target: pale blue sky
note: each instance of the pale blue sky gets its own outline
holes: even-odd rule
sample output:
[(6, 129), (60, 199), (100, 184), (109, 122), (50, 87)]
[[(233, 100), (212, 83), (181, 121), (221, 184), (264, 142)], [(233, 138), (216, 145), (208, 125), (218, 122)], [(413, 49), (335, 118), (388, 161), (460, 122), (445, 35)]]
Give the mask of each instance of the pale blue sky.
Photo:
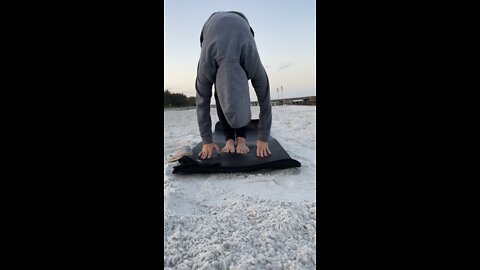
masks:
[[(261, 60), (265, 67), (270, 81), (271, 99), (277, 99), (277, 87), (283, 86), (285, 98), (316, 95), (315, 63), (316, 5), (314, 0), (202, 0), (164, 0), (165, 25), (164, 46), (165, 60), (164, 65), (165, 75), (164, 88), (174, 92), (183, 93), (189, 96), (195, 96), (195, 86), (196, 70), (200, 53), (200, 44), (199, 38), (202, 27), (211, 14), (217, 11), (238, 11), (244, 13), (255, 33), (255, 39)], [(251, 100), (257, 100), (253, 87), (249, 83)]]

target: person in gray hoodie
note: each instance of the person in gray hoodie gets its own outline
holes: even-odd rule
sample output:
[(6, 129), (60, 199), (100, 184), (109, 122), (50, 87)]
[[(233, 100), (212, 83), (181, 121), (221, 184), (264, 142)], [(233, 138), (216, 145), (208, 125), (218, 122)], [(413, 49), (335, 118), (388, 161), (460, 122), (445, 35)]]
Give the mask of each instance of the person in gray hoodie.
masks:
[[(256, 143), (256, 156), (265, 157), (271, 154), (268, 144), (272, 118), (269, 83), (268, 77), (259, 56), (254, 39), (254, 32), (244, 14), (234, 11), (227, 12), (216, 12), (212, 14), (203, 26), (200, 37), (201, 53), (197, 69), (197, 76), (195, 84), (196, 92), (196, 107), (198, 124), (203, 145), (199, 155), (202, 159), (211, 158), (214, 149), (219, 152), (219, 147), (213, 143), (212, 136), (210, 110), (210, 104), (212, 93), (212, 85), (215, 86), (215, 99), (217, 112), (225, 137), (226, 143), (221, 151), (228, 153), (248, 153), (249, 149), (246, 143), (245, 128), (251, 121), (250, 99), (248, 83), (250, 79), (255, 90), (260, 108), (258, 130), (258, 135)], [(235, 136), (237, 140), (236, 150), (234, 145)]]

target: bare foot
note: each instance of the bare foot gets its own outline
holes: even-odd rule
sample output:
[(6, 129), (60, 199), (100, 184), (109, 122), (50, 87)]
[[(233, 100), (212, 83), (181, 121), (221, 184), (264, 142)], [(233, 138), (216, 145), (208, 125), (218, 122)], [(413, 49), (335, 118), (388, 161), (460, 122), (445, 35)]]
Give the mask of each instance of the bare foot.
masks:
[(221, 152), (230, 153), (235, 153), (235, 150), (234, 141), (235, 140), (231, 139), (227, 141), (225, 146), (221, 149)]
[(249, 149), (246, 144), (246, 139), (242, 137), (237, 137), (237, 143), (236, 152), (239, 153), (244, 154), (249, 152)]

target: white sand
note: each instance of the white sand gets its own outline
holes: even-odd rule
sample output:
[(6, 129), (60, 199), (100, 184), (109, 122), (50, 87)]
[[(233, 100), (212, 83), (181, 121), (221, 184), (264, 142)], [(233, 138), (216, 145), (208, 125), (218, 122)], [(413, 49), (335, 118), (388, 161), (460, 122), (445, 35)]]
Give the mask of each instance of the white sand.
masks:
[[(165, 154), (164, 158), (164, 269), (316, 269), (316, 199), (315, 195), (316, 183), (315, 174), (316, 162), (315, 149), (316, 127), (316, 106), (274, 106), (271, 135), (276, 138), (293, 159), (297, 160), (302, 164), (302, 168), (244, 173), (198, 175), (172, 175), (172, 167), (178, 163), (167, 163), (166, 156), (180, 146), (187, 145), (193, 147), (201, 141), (199, 134), (195, 110), (173, 111), (164, 111)], [(215, 109), (211, 109), (212, 126), (218, 121)], [(258, 118), (259, 107), (252, 107), (252, 118)]]

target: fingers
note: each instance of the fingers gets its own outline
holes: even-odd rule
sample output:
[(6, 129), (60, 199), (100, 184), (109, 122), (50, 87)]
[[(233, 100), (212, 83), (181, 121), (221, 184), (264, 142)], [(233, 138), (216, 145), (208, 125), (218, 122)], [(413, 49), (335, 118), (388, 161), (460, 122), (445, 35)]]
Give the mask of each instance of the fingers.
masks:
[(202, 159), (207, 159), (205, 158), (209, 159), (211, 157), (212, 151), (210, 149), (206, 149), (204, 152), (203, 150)]
[(201, 159), (205, 159), (206, 157), (206, 150), (202, 150), (200, 153), (200, 157)]
[(208, 147), (204, 147), (199, 153), (198, 155), (201, 159), (210, 158), (212, 154), (212, 149)]
[(262, 147), (258, 147), (257, 150), (257, 156), (262, 157), (266, 156), (265, 149), (263, 146)]
[(220, 151), (224, 151), (224, 149), (220, 150), (220, 149), (217, 144), (211, 143), (213, 144), (204, 144), (201, 151), (199, 152), (198, 156), (202, 159), (209, 159), (212, 157), (213, 153), (213, 149), (215, 149), (217, 153), (217, 155)]
[(266, 146), (259, 146), (261, 147), (257, 147), (257, 152), (256, 150), (257, 156), (262, 157), (267, 157), (269, 153), (270, 155), (271, 153), (271, 152), (268, 147), (269, 146), (264, 147)]

